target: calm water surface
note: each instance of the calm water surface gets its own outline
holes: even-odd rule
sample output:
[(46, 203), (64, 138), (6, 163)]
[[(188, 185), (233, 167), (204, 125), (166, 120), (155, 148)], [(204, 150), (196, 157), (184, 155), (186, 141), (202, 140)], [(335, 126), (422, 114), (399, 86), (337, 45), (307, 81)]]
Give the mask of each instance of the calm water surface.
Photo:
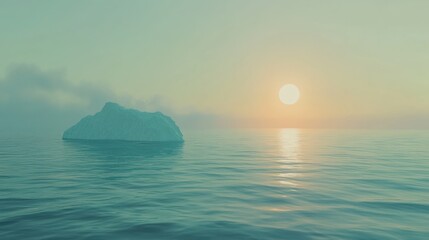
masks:
[(429, 132), (409, 131), (373, 131), (273, 129), (269, 130), (223, 130), (185, 132), (186, 142), (182, 144), (155, 144), (124, 142), (63, 141), (56, 138), (36, 138), (0, 137), (0, 239), (233, 239), (429, 239)]

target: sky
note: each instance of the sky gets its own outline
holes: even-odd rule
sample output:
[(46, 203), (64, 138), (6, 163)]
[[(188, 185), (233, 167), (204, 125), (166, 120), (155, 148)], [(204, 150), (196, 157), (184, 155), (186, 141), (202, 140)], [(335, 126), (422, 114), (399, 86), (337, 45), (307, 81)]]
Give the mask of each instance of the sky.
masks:
[[(148, 111), (161, 111), (172, 116), (181, 127), (276, 127), (323, 128), (429, 128), (429, 13), (429, 1), (376, 0), (358, 1), (329, 0), (325, 1), (258, 1), (254, 0), (180, 1), (108, 1), (58, 1), (38, 0), (18, 1), (6, 0), (0, 3), (0, 132), (60, 132), (84, 116), (100, 110), (106, 101), (115, 101), (125, 106)], [(300, 88), (301, 98), (297, 104), (285, 106), (278, 98), (278, 90), (286, 83), (293, 83)]]

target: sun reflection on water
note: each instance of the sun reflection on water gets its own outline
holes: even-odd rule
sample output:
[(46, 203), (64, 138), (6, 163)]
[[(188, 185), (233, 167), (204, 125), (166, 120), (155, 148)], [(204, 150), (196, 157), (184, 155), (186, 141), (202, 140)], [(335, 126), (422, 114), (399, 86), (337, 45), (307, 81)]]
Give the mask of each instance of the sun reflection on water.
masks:
[(300, 150), (300, 129), (281, 129), (279, 132), (279, 148), (280, 158), (277, 162), (280, 164), (281, 172), (276, 174), (277, 182), (283, 185), (288, 186), (294, 188), (299, 187), (299, 183), (296, 181), (302, 174), (298, 172), (301, 167)]
[(286, 162), (295, 162), (299, 161), (300, 135), (300, 130), (298, 129), (281, 129), (279, 133), (279, 136), (280, 150), (283, 157)]

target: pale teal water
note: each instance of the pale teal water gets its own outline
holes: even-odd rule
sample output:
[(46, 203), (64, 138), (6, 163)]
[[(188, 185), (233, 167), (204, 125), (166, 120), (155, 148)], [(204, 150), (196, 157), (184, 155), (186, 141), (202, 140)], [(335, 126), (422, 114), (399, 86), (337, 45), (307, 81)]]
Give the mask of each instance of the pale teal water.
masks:
[(182, 144), (149, 144), (125, 142), (90, 142), (64, 141), (54, 138), (0, 138), (0, 239), (265, 239), (429, 239), (429, 133), (416, 131), (358, 131), (273, 129), (269, 130), (234, 130), (185, 132), (186, 142)]

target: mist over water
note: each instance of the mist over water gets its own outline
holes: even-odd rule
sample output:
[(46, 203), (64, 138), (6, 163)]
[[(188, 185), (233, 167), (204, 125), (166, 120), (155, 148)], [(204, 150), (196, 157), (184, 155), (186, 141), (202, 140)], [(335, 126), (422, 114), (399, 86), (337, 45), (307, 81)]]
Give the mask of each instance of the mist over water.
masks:
[(0, 138), (0, 239), (428, 239), (429, 205), (427, 200), (429, 192), (429, 131), (306, 130), (294, 129), (271, 129), (266, 130), (218, 130), (185, 132), (185, 143), (143, 143), (116, 141), (99, 142), (85, 141), (63, 141), (58, 137)]

